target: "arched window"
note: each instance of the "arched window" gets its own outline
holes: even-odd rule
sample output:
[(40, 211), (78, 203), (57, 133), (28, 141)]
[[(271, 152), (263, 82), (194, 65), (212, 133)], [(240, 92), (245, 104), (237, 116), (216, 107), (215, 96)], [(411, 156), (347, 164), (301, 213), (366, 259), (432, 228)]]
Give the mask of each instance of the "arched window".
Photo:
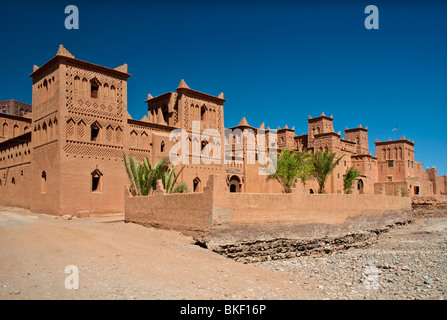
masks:
[(357, 188), (360, 194), (363, 194), (364, 190), (364, 184), (362, 179), (359, 179), (357, 183)]
[(164, 141), (161, 142), (160, 151), (163, 152), (164, 152), (165, 145)]
[(50, 118), (48, 125), (48, 139), (50, 142), (53, 138), (53, 124), (51, 119)]
[(122, 129), (119, 127), (117, 127), (115, 131), (116, 131), (116, 143), (121, 143), (122, 141)]
[(200, 110), (200, 120), (202, 121), (206, 121), (207, 114), (206, 114), (207, 112), (205, 111), (207, 111), (205, 106), (202, 106)]
[(82, 81), (82, 96), (87, 97), (88, 93), (88, 82), (86, 78), (83, 78)]
[(51, 97), (53, 92), (53, 84), (51, 79), (49, 79), (48, 82), (48, 97)]
[(48, 81), (45, 79), (43, 83), (44, 93), (44, 98), (46, 99), (48, 96)]
[(6, 122), (3, 124), (2, 131), (2, 136), (7, 137), (8, 135), (8, 125)]
[(99, 89), (101, 85), (97, 78), (95, 78), (90, 81), (90, 89), (91, 87), (90, 93), (90, 97), (93, 98), (98, 98), (99, 96)]
[(240, 192), (241, 190), (241, 181), (239, 177), (234, 175), (234, 176), (231, 177), (229, 183), (229, 190), (231, 193)]
[(47, 176), (46, 171), (42, 171), (41, 176), (41, 193), (46, 193)]
[(75, 124), (74, 120), (70, 118), (67, 122), (66, 131), (66, 137), (71, 139), (74, 138), (75, 132)]
[(104, 83), (103, 92), (103, 99), (107, 101), (108, 99), (109, 91), (109, 87), (107, 83), (105, 85)]
[(74, 79), (74, 95), (80, 95), (81, 91), (80, 92), (81, 88), (80, 90), (81, 81), (79, 76), (75, 76)]
[(111, 125), (109, 125), (106, 130), (106, 136), (107, 142), (111, 143), (112, 141), (113, 143), (113, 133), (114, 131)]
[(101, 137), (100, 135), (101, 129), (101, 127), (98, 122), (94, 122), (90, 127), (90, 131), (91, 135), (90, 134), (91, 141), (99, 142)]
[(199, 120), (200, 120), (200, 109), (198, 105), (195, 106), (194, 119)]
[(103, 175), (100, 170), (96, 169), (91, 173), (91, 192), (102, 192), (102, 177)]
[(19, 127), (16, 123), (13, 127), (13, 137), (15, 137), (19, 135)]
[(115, 102), (116, 96), (116, 90), (114, 86), (112, 85), (110, 88), (110, 101)]
[(44, 142), (47, 142), (48, 140), (48, 132), (46, 123), (44, 122), (42, 126), (42, 140), (40, 141)]
[(131, 143), (130, 146), (133, 147), (137, 147), (137, 141), (138, 143), (137, 139), (138, 135), (136, 131), (134, 129), (130, 134), (131, 139)]
[(77, 138), (80, 140), (84, 140), (86, 133), (86, 125), (84, 121), (82, 120), (80, 120), (77, 125)]
[(144, 131), (141, 135), (141, 147), (145, 149), (149, 148), (148, 147), (148, 134), (145, 132)]

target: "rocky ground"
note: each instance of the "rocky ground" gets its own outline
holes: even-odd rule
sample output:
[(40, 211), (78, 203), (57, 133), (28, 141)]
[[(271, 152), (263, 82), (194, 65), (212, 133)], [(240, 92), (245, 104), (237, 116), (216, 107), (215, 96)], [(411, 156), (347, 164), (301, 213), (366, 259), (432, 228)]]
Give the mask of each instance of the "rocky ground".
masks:
[(314, 285), (312, 289), (316, 299), (378, 299), (382, 300), (399, 299), (440, 299), (444, 300), (447, 296), (447, 218), (442, 217), (432, 218), (422, 218), (415, 219), (411, 224), (393, 229), (386, 233), (380, 235), (376, 243), (369, 248), (350, 249), (346, 251), (318, 257), (302, 257), (294, 259), (258, 263), (257, 266), (294, 277), (299, 274), (305, 278), (304, 282), (312, 281)]

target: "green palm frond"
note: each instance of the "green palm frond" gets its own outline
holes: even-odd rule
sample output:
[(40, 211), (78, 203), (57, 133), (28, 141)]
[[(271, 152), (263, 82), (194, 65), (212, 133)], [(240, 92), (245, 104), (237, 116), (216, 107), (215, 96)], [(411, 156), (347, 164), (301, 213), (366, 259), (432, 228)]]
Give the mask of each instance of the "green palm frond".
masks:
[(336, 159), (336, 153), (334, 153), (327, 151), (319, 151), (314, 154), (311, 159), (312, 169), (311, 175), (316, 179), (319, 186), (319, 193), (325, 193), (325, 184), (329, 176), (332, 172), (335, 167), (340, 161), (344, 155), (343, 155)]

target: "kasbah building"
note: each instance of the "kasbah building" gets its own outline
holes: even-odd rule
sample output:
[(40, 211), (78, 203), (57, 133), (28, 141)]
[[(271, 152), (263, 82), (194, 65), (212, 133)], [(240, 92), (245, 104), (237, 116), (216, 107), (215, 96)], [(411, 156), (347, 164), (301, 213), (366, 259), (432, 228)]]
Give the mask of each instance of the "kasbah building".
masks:
[[(140, 120), (132, 119), (127, 110), (127, 64), (112, 69), (77, 59), (61, 45), (55, 56), (41, 67), (34, 66), (32, 74), (32, 106), (15, 100), (0, 101), (0, 205), (28, 208), (33, 212), (57, 215), (75, 215), (83, 217), (94, 214), (124, 212), (125, 186), (129, 184), (123, 161), (123, 153), (140, 160), (147, 156), (152, 164), (169, 155), (169, 151), (176, 141), (168, 141), (171, 130), (182, 128), (191, 135), (192, 121), (200, 121), (200, 130), (215, 129), (224, 137), (224, 93), (216, 96), (193, 90), (182, 79), (176, 90), (156, 97), (149, 95), (147, 100), (148, 114)], [(277, 128), (277, 149), (310, 150), (328, 150), (344, 156), (327, 181), (326, 192), (334, 194), (343, 194), (343, 176), (350, 165), (360, 171), (361, 176), (352, 189), (352, 193), (381, 194), (401, 196), (402, 189), (409, 195), (419, 194), (424, 195), (443, 194), (447, 193), (447, 176), (438, 176), (436, 168), (428, 168), (424, 172), (422, 163), (415, 161), (414, 142), (404, 139), (375, 142), (375, 157), (369, 151), (367, 127), (345, 128), (344, 138), (333, 130), (333, 117), (322, 114), (316, 117), (309, 116), (307, 134), (296, 135), (294, 127)], [(283, 190), (275, 180), (266, 181), (266, 176), (258, 175), (259, 164), (247, 161), (247, 150), (257, 147), (244, 138), (242, 162), (211, 164), (188, 162), (178, 179), (186, 183), (191, 192), (201, 192), (212, 174), (224, 180), (229, 192), (260, 193), (279, 193)], [(265, 131), (267, 141), (272, 130), (267, 127), (253, 128), (244, 117), (237, 127), (230, 128), (256, 132), (261, 129)], [(315, 181), (308, 181), (305, 187), (300, 184), (301, 192), (314, 193), (318, 189)], [(209, 143), (221, 143), (213, 140)]]

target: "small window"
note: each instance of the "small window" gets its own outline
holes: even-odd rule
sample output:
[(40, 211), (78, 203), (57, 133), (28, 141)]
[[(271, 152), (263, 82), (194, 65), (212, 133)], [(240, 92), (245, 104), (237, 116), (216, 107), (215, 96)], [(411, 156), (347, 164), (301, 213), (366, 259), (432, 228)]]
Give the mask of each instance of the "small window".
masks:
[(99, 87), (100, 85), (99, 81), (96, 78), (91, 80), (91, 98), (98, 98)]
[(99, 141), (100, 128), (98, 124), (96, 123), (95, 123), (91, 125), (91, 141)]
[(388, 182), (392, 182), (392, 176), (388, 176), (387, 179)]
[(15, 179), (16, 178), (12, 177), (11, 182), (13, 184), (15, 184)]
[(41, 176), (41, 193), (46, 193), (46, 188), (47, 176), (45, 171), (42, 171)]
[(201, 192), (201, 181), (197, 176), (193, 181), (193, 192)]
[(388, 160), (387, 163), (388, 163), (388, 167), (390, 168), (394, 167), (394, 160)]
[(206, 108), (202, 106), (201, 109), (201, 119), (203, 122), (206, 118)]
[(163, 152), (164, 152), (164, 149), (165, 145), (164, 141), (161, 142), (160, 151)]
[(91, 192), (102, 192), (102, 176), (103, 174), (97, 169), (91, 173)]

